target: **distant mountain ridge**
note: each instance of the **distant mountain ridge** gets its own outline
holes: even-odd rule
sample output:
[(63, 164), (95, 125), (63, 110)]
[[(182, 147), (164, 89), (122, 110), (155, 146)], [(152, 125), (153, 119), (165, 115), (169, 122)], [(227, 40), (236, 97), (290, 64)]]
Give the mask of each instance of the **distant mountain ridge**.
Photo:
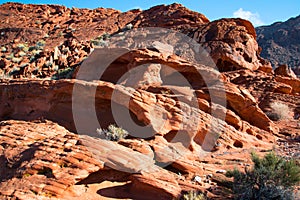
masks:
[(290, 19), (285, 22), (277, 22), (269, 26), (263, 26), (256, 28), (257, 36), (257, 40), (259, 44), (262, 48), (261, 56), (271, 61), (272, 65), (274, 68), (281, 64), (288, 64), (296, 73), (296, 74), (300, 75), (300, 15)]

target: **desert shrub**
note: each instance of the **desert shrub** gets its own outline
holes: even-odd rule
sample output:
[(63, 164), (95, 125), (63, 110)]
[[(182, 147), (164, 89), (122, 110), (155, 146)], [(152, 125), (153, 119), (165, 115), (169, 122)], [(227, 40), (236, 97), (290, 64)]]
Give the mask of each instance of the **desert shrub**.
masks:
[(253, 200), (251, 199), (264, 200), (272, 200), (270, 199), (283, 200), (294, 199), (293, 192), (293, 186), (300, 182), (300, 168), (295, 161), (288, 161), (278, 156), (272, 152), (267, 154), (266, 154), (264, 158), (260, 158), (254, 153), (252, 153), (252, 160), (254, 163), (254, 167), (251, 169), (246, 169), (244, 173), (241, 172), (236, 169), (232, 171), (227, 171), (226, 176), (235, 178), (232, 187), (233, 191), (236, 195), (236, 199)]
[(203, 193), (196, 191), (190, 191), (183, 193), (180, 199), (183, 200), (206, 200), (207, 198)]
[(46, 43), (44, 40), (39, 40), (36, 44), (36, 48), (39, 49), (43, 49)]
[(4, 52), (2, 53), (7, 52), (7, 48), (4, 46), (1, 47), (1, 52)]
[(107, 47), (109, 43), (109, 41), (108, 41), (110, 38), (110, 34), (106, 33), (102, 34), (104, 35), (99, 36), (92, 40), (91, 41), (92, 44), (97, 47)]
[(52, 77), (52, 80), (67, 79), (73, 78), (72, 77), (72, 76), (75, 70), (75, 68), (70, 68), (70, 67), (63, 69), (59, 69), (58, 70), (59, 66), (56, 71), (57, 71), (56, 74), (55, 73)]
[(108, 129), (97, 129), (97, 132), (100, 136), (102, 138), (113, 141), (120, 141), (118, 140), (122, 139), (126, 138), (129, 134), (127, 131), (120, 127), (118, 127), (115, 125), (110, 125), (109, 124)]
[(47, 67), (52, 67), (54, 63), (52, 62), (54, 61), (46, 61), (44, 65)]
[(25, 49), (26, 44), (20, 43), (21, 44), (17, 44), (17, 49), (18, 47), (21, 51), (24, 47)]
[(21, 58), (14, 57), (10, 60), (13, 62), (18, 64), (19, 63), (24, 59)]
[(32, 51), (37, 49), (36, 46), (30, 46), (28, 49), (28, 51)]
[(125, 30), (130, 30), (134, 27), (133, 26), (130, 22), (129, 24), (127, 24), (125, 28), (127, 29)]
[(60, 31), (57, 36), (60, 37), (64, 36), (64, 33), (61, 31)]
[(10, 79), (13, 77), (9, 74), (5, 74), (3, 70), (0, 69), (0, 79)]
[(8, 60), (12, 60), (14, 57), (14, 53), (12, 53), (6, 56), (7, 61)]
[(16, 67), (16, 66), (9, 72), (8, 76), (10, 77), (14, 77), (18, 75), (20, 75), (20, 69), (21, 71), (20, 67)]
[(19, 54), (19, 56), (23, 57), (27, 55), (24, 51), (20, 51)]
[(269, 118), (275, 121), (276, 121), (284, 119), (288, 119), (289, 117), (290, 112), (290, 108), (286, 104), (279, 102), (275, 101), (277, 102), (274, 102), (270, 103), (270, 106), (272, 110), (273, 111), (268, 114)]
[(55, 71), (58, 71), (59, 70), (59, 66), (57, 65), (55, 65), (51, 68)]
[(104, 40), (100, 40), (94, 39), (96, 40), (91, 40), (91, 43), (95, 46), (100, 47), (104, 47), (108, 46), (108, 42)]

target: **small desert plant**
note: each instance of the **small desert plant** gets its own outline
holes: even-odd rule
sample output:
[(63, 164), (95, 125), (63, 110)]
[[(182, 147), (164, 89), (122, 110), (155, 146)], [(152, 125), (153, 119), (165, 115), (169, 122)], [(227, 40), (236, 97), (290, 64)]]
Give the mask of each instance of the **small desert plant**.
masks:
[(54, 80), (64, 79), (68, 79), (72, 78), (72, 76), (75, 70), (75, 68), (72, 68), (68, 67), (63, 69), (59, 69), (59, 67), (56, 69), (58, 69), (55, 75), (53, 75), (51, 79)]
[(57, 36), (60, 37), (64, 36), (64, 33), (61, 31), (60, 31)]
[(207, 199), (205, 195), (203, 193), (196, 191), (188, 191), (190, 192), (185, 192), (181, 197), (180, 199), (183, 200), (205, 200)]
[(7, 48), (4, 46), (1, 47), (1, 52), (4, 52), (2, 53), (7, 52)]
[(54, 61), (46, 61), (45, 64), (46, 67), (52, 67), (54, 63), (52, 62)]
[(288, 119), (289, 117), (290, 112), (290, 108), (286, 104), (279, 102), (274, 102), (270, 103), (270, 106), (272, 110), (272, 112), (269, 112), (268, 115), (269, 118), (275, 121), (284, 119)]
[(53, 65), (52, 68), (52, 70), (57, 71), (59, 70), (59, 66), (55, 65)]
[(14, 57), (10, 60), (13, 62), (18, 64), (19, 63), (24, 59), (21, 58)]
[(6, 56), (7, 61), (8, 60), (12, 60), (14, 57), (14, 53), (12, 53)]
[(36, 56), (40, 54), (40, 53), (43, 51), (39, 50), (33, 49), (35, 50), (32, 50), (31, 54), (33, 55), (31, 56)]
[(31, 64), (33, 62), (36, 60), (36, 57), (34, 56), (30, 56), (30, 60), (29, 58)]
[(43, 50), (45, 46), (46, 42), (43, 40), (39, 40), (36, 44), (36, 49), (41, 50)]
[(17, 44), (17, 49), (18, 47), (21, 51), (24, 47), (25, 49), (26, 44), (20, 43), (21, 44)]
[(99, 36), (94, 39), (90, 41), (94, 46), (101, 47), (107, 47), (109, 43), (109, 41), (108, 41), (110, 38), (110, 34), (106, 33), (102, 34), (104, 35)]
[(19, 73), (21, 69), (20, 68), (15, 66), (11, 71), (10, 70), (9, 76), (13, 76), (19, 74)]
[(12, 78), (10, 74), (5, 74), (1, 69), (0, 72), (0, 79), (11, 79)]
[(97, 129), (97, 132), (100, 136), (102, 138), (113, 141), (120, 141), (118, 140), (122, 139), (126, 138), (129, 134), (127, 131), (120, 127), (118, 127), (115, 125), (111, 125), (113, 124), (109, 125), (107, 130), (105, 129)]
[(91, 43), (95, 46), (100, 47), (104, 47), (108, 46), (108, 42), (103, 40), (98, 40), (94, 39), (96, 40), (91, 40)]
[(29, 48), (28, 46), (28, 51), (32, 51), (37, 49), (36, 46), (30, 46)]
[(300, 180), (300, 168), (295, 161), (288, 161), (278, 156), (277, 156), (273, 152), (266, 154), (264, 158), (260, 158), (254, 153), (252, 153), (252, 160), (254, 163), (253, 169), (246, 169), (244, 174), (236, 169), (232, 171), (227, 171), (226, 176), (230, 177), (234, 177), (234, 182), (232, 187), (233, 191), (236, 195), (236, 199), (242, 199), (249, 200), (253, 199), (264, 200), (269, 200), (274, 199), (283, 200), (294, 199), (293, 192), (293, 186), (297, 184)]
[(125, 28), (128, 30), (130, 30), (134, 27), (133, 26), (130, 22), (129, 24), (127, 24)]
[(23, 178), (26, 178), (32, 176), (32, 175), (28, 173), (24, 173), (26, 174), (23, 174)]
[(19, 54), (19, 56), (23, 57), (27, 55), (24, 51), (20, 51)]
[(9, 74), (7, 75), (0, 75), (0, 79), (11, 79), (12, 78)]
[(19, 43), (21, 44), (17, 44), (17, 48), (22, 51), (24, 52), (28, 52), (29, 48), (27, 43)]

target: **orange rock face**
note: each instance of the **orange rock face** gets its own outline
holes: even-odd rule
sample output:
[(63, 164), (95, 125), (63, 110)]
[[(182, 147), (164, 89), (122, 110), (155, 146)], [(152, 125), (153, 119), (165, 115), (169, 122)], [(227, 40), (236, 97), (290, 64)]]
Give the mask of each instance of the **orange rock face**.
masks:
[(201, 44), (208, 51), (215, 62), (220, 71), (230, 71), (239, 69), (244, 68), (254, 70), (264, 66), (272, 66), (263, 60), (259, 55), (259, 49), (258, 45), (256, 41), (256, 35), (255, 30), (252, 24), (246, 20), (240, 19), (221, 19), (213, 22), (202, 25), (200, 25), (198, 29), (193, 32), (193, 38)]
[[(299, 79), (272, 72), (269, 62), (260, 58), (255, 30), (250, 22), (240, 19), (222, 19), (211, 22), (202, 14), (191, 11), (179, 4), (156, 6), (145, 11), (133, 10), (124, 13), (111, 9), (98, 8), (93, 10), (71, 8), (54, 5), (28, 5), (9, 3), (0, 6), (0, 40), (1, 44), (0, 75), (0, 199), (157, 199), (178, 199), (185, 191), (200, 190), (212, 199), (233, 198), (224, 189), (225, 172), (235, 168), (244, 169), (251, 166), (250, 152), (255, 151), (262, 154), (273, 149), (281, 155), (298, 159), (299, 119), (300, 92)], [(288, 106), (285, 119), (274, 121), (271, 102), (280, 102)], [(120, 137), (118, 141), (109, 141), (111, 132)], [(109, 129), (113, 123), (122, 128)], [(124, 129), (128, 135), (123, 139)]]
[(293, 70), (286, 65), (281, 65), (274, 70), (275, 74), (276, 75), (288, 77), (293, 78), (297, 78), (296, 74), (293, 71)]

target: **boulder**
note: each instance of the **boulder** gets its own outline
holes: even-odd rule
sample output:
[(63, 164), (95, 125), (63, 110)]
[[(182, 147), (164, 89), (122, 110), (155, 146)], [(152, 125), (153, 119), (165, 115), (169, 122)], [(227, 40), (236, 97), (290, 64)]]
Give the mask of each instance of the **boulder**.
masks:
[(275, 77), (275, 79), (278, 83), (279, 82), (283, 83), (292, 87), (292, 92), (295, 93), (300, 93), (300, 80), (296, 78), (292, 78), (286, 77), (279, 76)]
[(290, 67), (287, 66), (289, 65), (280, 65), (274, 70), (275, 74), (276, 75), (293, 78), (297, 78), (296, 74), (293, 71)]
[(221, 19), (200, 26), (193, 34), (193, 38), (203, 46), (208, 52), (216, 64), (220, 71), (229, 71), (241, 69), (247, 69), (256, 70), (259, 68), (269, 64), (265, 62), (258, 54), (259, 50), (258, 45), (256, 41), (256, 35), (255, 30), (253, 26), (249, 21), (241, 19)]

